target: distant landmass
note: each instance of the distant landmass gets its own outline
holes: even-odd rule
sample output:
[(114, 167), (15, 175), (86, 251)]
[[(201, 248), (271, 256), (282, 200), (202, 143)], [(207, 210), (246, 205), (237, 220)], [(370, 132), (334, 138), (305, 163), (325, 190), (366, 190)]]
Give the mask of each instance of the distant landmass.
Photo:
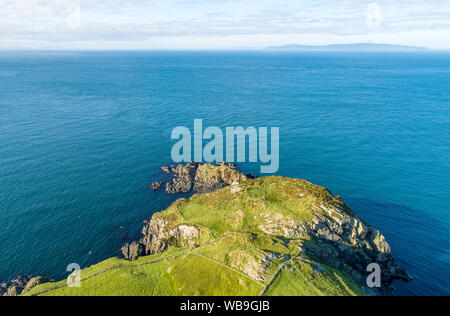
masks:
[(354, 44), (336, 44), (319, 46), (315, 46), (292, 44), (281, 46), (277, 46), (269, 47), (269, 49), (285, 50), (300, 51), (426, 51), (430, 49), (423, 47), (410, 46), (387, 44), (363, 43), (356, 43)]

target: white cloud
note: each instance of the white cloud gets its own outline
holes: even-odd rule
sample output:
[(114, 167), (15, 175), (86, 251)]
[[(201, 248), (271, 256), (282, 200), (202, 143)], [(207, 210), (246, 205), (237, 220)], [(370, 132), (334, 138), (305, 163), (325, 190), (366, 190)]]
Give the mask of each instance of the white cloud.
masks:
[[(309, 34), (325, 34), (343, 37), (376, 34), (385, 34), (387, 39), (393, 33), (407, 32), (421, 34), (425, 31), (429, 33), (435, 30), (450, 30), (450, 9), (447, 0), (435, 0), (427, 1), (409, 0), (391, 1), (383, 0), (375, 1), (379, 7), (381, 16), (380, 23), (374, 26), (367, 23), (367, 6), (374, 1), (348, 0), (338, 2), (331, 0), (305, 0), (296, 2), (284, 0), (230, 0), (226, 1), (204, 0), (111, 0), (107, 1), (95, 0), (0, 0), (0, 35), (4, 47), (9, 42), (17, 43), (38, 42), (56, 43), (114, 41), (142, 41), (150, 39), (177, 37), (201, 38), (222, 36), (224, 41), (231, 36), (271, 35), (273, 39), (288, 34), (304, 35)], [(68, 19), (73, 13), (70, 9), (74, 4), (81, 6), (81, 22), (77, 28), (69, 27)]]

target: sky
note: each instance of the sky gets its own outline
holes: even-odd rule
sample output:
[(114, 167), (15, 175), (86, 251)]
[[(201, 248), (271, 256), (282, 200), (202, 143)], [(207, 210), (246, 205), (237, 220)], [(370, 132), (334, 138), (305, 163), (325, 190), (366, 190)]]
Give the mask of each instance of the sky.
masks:
[(380, 0), (376, 1), (354, 0), (128, 0), (0, 0), (0, 49), (90, 49), (94, 50), (115, 49), (119, 50), (186, 49), (254, 49), (290, 44), (319, 45), (369, 42), (421, 46), (437, 49), (450, 50), (450, 0)]

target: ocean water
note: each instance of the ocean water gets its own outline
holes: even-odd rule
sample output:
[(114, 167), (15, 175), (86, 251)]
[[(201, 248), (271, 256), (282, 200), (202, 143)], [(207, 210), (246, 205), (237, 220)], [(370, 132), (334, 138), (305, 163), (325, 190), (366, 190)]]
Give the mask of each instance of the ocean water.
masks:
[[(147, 185), (160, 177), (159, 166), (170, 163), (171, 130), (178, 125), (192, 127), (194, 118), (203, 119), (204, 126), (280, 126), (280, 175), (303, 178), (324, 186), (344, 198), (356, 213), (386, 236), (398, 261), (416, 278), (411, 283), (395, 282), (397, 295), (450, 295), (450, 53), (280, 53), (258, 52), (40, 52), (28, 53), (0, 52), (0, 280), (6, 280), (17, 274), (46, 275), (59, 279), (67, 276), (66, 268), (69, 263), (77, 263), (84, 267), (118, 254), (122, 244), (138, 237), (142, 220), (167, 207), (174, 198), (150, 190)], [(257, 173), (259, 166), (255, 164), (242, 165), (244, 171)]]

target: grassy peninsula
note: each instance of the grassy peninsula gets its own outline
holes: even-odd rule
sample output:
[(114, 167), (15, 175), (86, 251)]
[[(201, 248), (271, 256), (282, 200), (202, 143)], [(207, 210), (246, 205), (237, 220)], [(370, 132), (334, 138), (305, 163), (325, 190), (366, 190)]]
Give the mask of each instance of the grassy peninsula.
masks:
[[(138, 245), (148, 249), (143, 256), (136, 256), (132, 261), (116, 258), (112, 258), (83, 270), (81, 276), (81, 287), (66, 287), (66, 281), (38, 285), (25, 295), (184, 295), (249, 295), (302, 295), (335, 296), (376, 295), (389, 293), (389, 286), (394, 278), (407, 278), (406, 272), (398, 267), (383, 236), (374, 228), (357, 218), (339, 197), (333, 195), (326, 189), (302, 180), (275, 176), (251, 179), (239, 174), (239, 180), (213, 192), (194, 194), (190, 199), (179, 199), (164, 211), (154, 214), (143, 230), (144, 237)], [(370, 289), (366, 287), (365, 276), (366, 263), (379, 262), (383, 271), (383, 285), (381, 289)], [(222, 179), (226, 173), (226, 166), (215, 167), (208, 165), (207, 170), (220, 173)], [(207, 178), (218, 178), (207, 173)]]

